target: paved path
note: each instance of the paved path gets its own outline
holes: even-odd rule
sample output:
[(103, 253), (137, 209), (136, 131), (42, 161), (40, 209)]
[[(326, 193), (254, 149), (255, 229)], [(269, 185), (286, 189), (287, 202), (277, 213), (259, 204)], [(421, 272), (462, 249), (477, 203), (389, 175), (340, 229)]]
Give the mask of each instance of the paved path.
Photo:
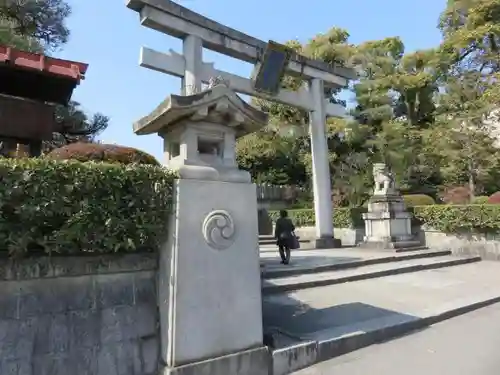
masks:
[(260, 256), (261, 262), (267, 270), (304, 268), (315, 267), (323, 265), (345, 263), (367, 259), (380, 258), (384, 258), (398, 255), (394, 252), (388, 251), (379, 251), (367, 249), (352, 248), (346, 247), (347, 248), (335, 249), (292, 251), (290, 264), (286, 266), (280, 264), (281, 259), (277, 250), (269, 251), (261, 249)]
[[(318, 288), (300, 290), (292, 293), (264, 296), (264, 322), (267, 327), (275, 327), (295, 338), (305, 340), (322, 340), (340, 336), (354, 332), (369, 330), (391, 321), (399, 322), (427, 316), (481, 300), (497, 297), (500, 293), (499, 281), (500, 277), (500, 263), (484, 261), (478, 263), (441, 269), (405, 274)], [(464, 343), (469, 340), (461, 337)]]
[(414, 334), (382, 344), (371, 346), (294, 373), (296, 375), (402, 375), (498, 375), (500, 371), (500, 303), (438, 324)]

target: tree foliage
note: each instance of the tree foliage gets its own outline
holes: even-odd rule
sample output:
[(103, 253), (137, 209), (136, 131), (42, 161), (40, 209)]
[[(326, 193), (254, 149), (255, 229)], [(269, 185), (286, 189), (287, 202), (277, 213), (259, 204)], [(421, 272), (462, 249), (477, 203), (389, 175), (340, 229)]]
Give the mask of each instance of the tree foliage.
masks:
[(0, 18), (6, 26), (10, 28), (11, 33), (6, 33), (2, 32), (0, 37), (16, 39), (20, 41), (25, 38), (35, 41), (33, 45), (38, 44), (39, 46), (35, 49), (52, 50), (57, 49), (67, 42), (69, 35), (69, 30), (65, 23), (72, 10), (65, 0), (0, 0)]
[(56, 107), (55, 114), (55, 121), (58, 132), (54, 133), (53, 139), (45, 144), (45, 150), (50, 150), (70, 143), (81, 142), (93, 142), (98, 135), (107, 128), (109, 122), (109, 118), (100, 113), (93, 114), (91, 118), (81, 108), (80, 103), (71, 100), (67, 106), (60, 105)]
[[(32, 52), (48, 54), (62, 47), (68, 40), (70, 32), (66, 25), (66, 19), (71, 13), (71, 8), (65, 0), (0, 0), (0, 43), (16, 48)], [(44, 150), (48, 151), (66, 144), (83, 141), (88, 142), (94, 141), (97, 135), (106, 129), (109, 122), (109, 118), (100, 113), (90, 115), (85, 113), (78, 102), (71, 100), (67, 106), (59, 105), (55, 108), (55, 121), (58, 131), (54, 133), (52, 141), (44, 143)]]
[[(499, 110), (500, 95), (500, 0), (449, 0), (439, 19), (438, 27), (444, 37), (442, 43), (428, 50), (406, 51), (403, 41), (397, 37), (368, 41), (355, 45), (349, 42), (349, 31), (335, 27), (323, 34), (319, 34), (304, 44), (294, 41), (289, 42), (290, 46), (304, 55), (331, 63), (335, 62), (355, 67), (359, 78), (351, 83), (348, 89), (354, 100), (348, 108), (353, 120), (329, 119), (327, 136), (330, 153), (329, 158), (332, 181), (332, 197), (336, 204), (358, 206), (369, 196), (371, 187), (371, 167), (374, 162), (385, 162), (392, 168), (399, 186), (406, 193), (427, 194), (435, 198), (452, 189), (468, 189), (470, 199), (477, 195), (490, 194), (500, 189), (500, 160), (499, 141), (496, 134), (500, 134)], [(253, 104), (270, 113), (274, 133), (255, 135), (244, 140), (245, 146), (239, 148), (239, 159), (242, 166), (250, 170), (255, 178), (262, 181), (283, 181), (310, 186), (312, 172), (309, 140), (307, 134), (308, 114), (293, 108), (257, 99)], [(286, 77), (283, 88), (298, 90), (305, 83), (296, 77)], [(337, 91), (331, 91), (332, 99), (339, 101)]]

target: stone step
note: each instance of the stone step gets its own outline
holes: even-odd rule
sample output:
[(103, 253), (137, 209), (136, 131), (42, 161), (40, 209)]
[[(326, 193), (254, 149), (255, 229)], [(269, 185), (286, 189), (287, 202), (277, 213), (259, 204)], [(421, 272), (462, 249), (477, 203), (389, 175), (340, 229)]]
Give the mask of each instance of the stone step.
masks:
[(391, 243), (392, 247), (396, 249), (398, 248), (402, 248), (413, 247), (421, 245), (421, 242), (417, 240), (409, 240), (407, 241), (400, 241)]
[[(387, 263), (406, 261), (416, 259), (421, 259), (448, 256), (452, 254), (452, 250), (426, 250), (428, 251), (423, 251), (405, 254), (399, 254), (380, 256), (370, 258), (366, 257), (357, 259), (353, 257), (354, 260), (341, 261), (332, 263), (328, 261), (326, 264), (322, 264), (311, 266), (296, 266), (294, 261), (295, 250), (292, 254), (292, 261), (291, 265), (275, 267), (265, 270), (265, 264), (260, 265), (264, 268), (263, 277), (268, 279), (273, 278), (287, 277), (297, 275), (311, 274), (316, 273), (339, 270), (342, 270)], [(340, 257), (350, 254), (351, 251), (339, 254)]]
[(271, 234), (267, 235), (259, 235), (259, 241), (262, 240), (270, 240), (274, 239), (274, 236)]
[(424, 245), (417, 245), (419, 246), (415, 246), (400, 248), (396, 248), (393, 250), (397, 253), (409, 252), (413, 252), (425, 250), (430, 249), (426, 246)]
[[(276, 240), (274, 236), (275, 235), (259, 235), (259, 244), (260, 246), (271, 245), (276, 245)], [(310, 241), (299, 237), (299, 242), (302, 243), (310, 243)]]
[[(300, 247), (301, 248), (292, 250), (293, 253), (300, 252), (305, 252), (313, 250), (324, 250), (322, 249), (316, 249), (313, 243), (309, 242), (300, 242)], [(259, 245), (261, 254), (262, 253), (273, 253), (278, 254), (278, 248), (275, 242), (272, 244), (266, 244), (262, 245), (262, 244)]]
[(412, 259), (411, 260), (370, 265), (352, 269), (337, 270), (331, 271), (307, 274), (301, 274), (293, 276), (273, 278), (266, 276), (263, 281), (263, 294), (267, 295), (331, 285), (383, 277), (421, 271), (461, 265), (477, 262), (482, 259), (478, 256), (474, 256), (459, 258), (450, 256), (448, 257), (432, 257)]
[(438, 322), (496, 303), (500, 303), (500, 290), (496, 287), (500, 268), (500, 262), (483, 261), (465, 265), (435, 270), (404, 274), (351, 283), (347, 283), (266, 296), (263, 299), (264, 322), (265, 332), (277, 338), (273, 351), (273, 375), (284, 375), (326, 360), (427, 327)]
[[(274, 237), (270, 239), (260, 239), (259, 237), (259, 245), (263, 246), (264, 245), (276, 245), (276, 240)], [(299, 238), (299, 242), (302, 243), (308, 243), (311, 241), (307, 241), (309, 240)]]
[(420, 250), (427, 249), (427, 247), (419, 241), (415, 240), (411, 240), (409, 241), (403, 241), (387, 243), (377, 243), (373, 242), (357, 244), (361, 248), (368, 248), (381, 249), (389, 251), (403, 252), (408, 251), (415, 251)]

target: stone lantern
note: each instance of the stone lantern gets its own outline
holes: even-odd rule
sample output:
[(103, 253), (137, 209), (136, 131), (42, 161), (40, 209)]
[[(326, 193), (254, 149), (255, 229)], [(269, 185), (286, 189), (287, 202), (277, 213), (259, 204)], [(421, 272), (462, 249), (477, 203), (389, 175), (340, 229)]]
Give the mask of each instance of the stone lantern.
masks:
[(159, 298), (162, 361), (167, 365), (164, 374), (224, 374), (263, 375), (268, 373), (268, 354), (263, 342), (262, 308), (257, 215), (256, 186), (251, 182), (249, 173), (238, 169), (235, 154), (235, 143), (237, 138), (261, 128), (268, 122), (266, 114), (250, 106), (224, 84), (219, 84), (200, 93), (186, 96), (171, 95), (155, 111), (134, 125), (136, 134), (158, 133), (164, 139), (165, 165), (180, 174), (174, 185), (173, 208), (168, 225), (168, 239), (160, 252), (158, 294)]
[(139, 135), (157, 133), (164, 139), (164, 164), (170, 169), (177, 171), (182, 179), (199, 179), (217, 181), (250, 183), (250, 173), (238, 169), (236, 161), (235, 148), (236, 139), (247, 134), (254, 132), (262, 128), (267, 123), (267, 115), (251, 106), (244, 101), (224, 84), (219, 84), (201, 93), (188, 96), (171, 95), (151, 114), (135, 124), (134, 131)]

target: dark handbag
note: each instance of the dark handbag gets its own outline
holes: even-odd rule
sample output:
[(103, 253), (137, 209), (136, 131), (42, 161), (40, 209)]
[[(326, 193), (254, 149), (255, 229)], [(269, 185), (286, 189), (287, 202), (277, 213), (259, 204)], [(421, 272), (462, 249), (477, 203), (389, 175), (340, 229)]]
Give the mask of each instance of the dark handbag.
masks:
[(300, 245), (299, 238), (294, 234), (296, 233), (292, 233), (292, 235), (290, 239), (290, 249), (294, 250), (296, 249), (300, 249)]

